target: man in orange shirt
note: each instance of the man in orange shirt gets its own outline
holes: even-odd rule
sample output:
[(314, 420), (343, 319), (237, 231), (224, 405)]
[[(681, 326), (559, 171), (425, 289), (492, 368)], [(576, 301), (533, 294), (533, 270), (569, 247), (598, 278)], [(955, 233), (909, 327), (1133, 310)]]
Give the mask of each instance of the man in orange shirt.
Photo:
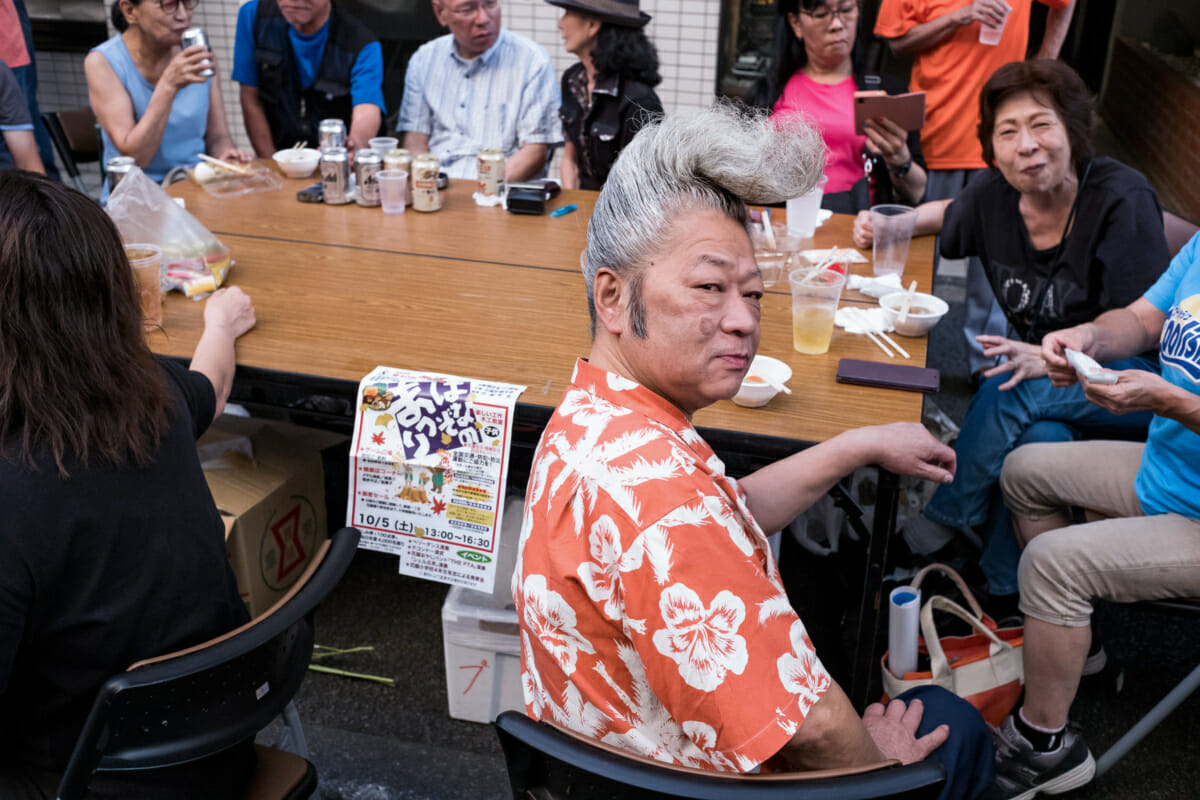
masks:
[(583, 268), (594, 328), (590, 358), (577, 361), (573, 380), (541, 438), (531, 471), (513, 590), (521, 627), (523, 684), (527, 713), (643, 756), (711, 770), (745, 772), (767, 762), (781, 768), (812, 769), (934, 758), (948, 769), (944, 797), (975, 798), (991, 784), (990, 736), (975, 708), (944, 690), (928, 687), (866, 710), (861, 719), (819, 660), (804, 626), (788, 602), (764, 532), (779, 530), (854, 468), (877, 462), (893, 471), (947, 483), (954, 472), (953, 452), (916, 423), (852, 430), (735, 481), (690, 422), (695, 411), (736, 393), (758, 347), (762, 281), (747, 233), (745, 201), (774, 202), (803, 193), (822, 174), (821, 141), (812, 130), (719, 107), (674, 115), (643, 128), (617, 159), (591, 216)]
[[(1026, 59), (1032, 0), (882, 0), (874, 31), (877, 36), (887, 39), (894, 55), (912, 58), (911, 91), (926, 91), (926, 123), (921, 132), (921, 146), (929, 172), (925, 201), (953, 199), (977, 171), (986, 168), (977, 134), (979, 93), (986, 80), (1003, 64)], [(1007, 325), (978, 259), (972, 258), (968, 265), (966, 335), (970, 373), (975, 374), (995, 362), (984, 357), (976, 338), (978, 334), (1007, 335)], [(1057, 58), (1073, 16), (1074, 0), (1037, 0), (1051, 8), (1037, 58)], [(980, 43), (980, 30), (986, 24), (1005, 24), (998, 44), (990, 45)]]

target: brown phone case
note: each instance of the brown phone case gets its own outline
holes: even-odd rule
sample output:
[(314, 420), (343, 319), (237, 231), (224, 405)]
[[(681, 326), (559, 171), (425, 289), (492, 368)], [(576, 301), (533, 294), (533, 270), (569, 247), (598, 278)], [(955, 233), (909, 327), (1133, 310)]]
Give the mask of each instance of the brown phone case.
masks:
[(836, 382), (851, 384), (929, 393), (936, 393), (940, 387), (940, 373), (937, 369), (898, 364), (842, 358), (839, 362), (836, 378)]
[(886, 117), (907, 131), (919, 130), (925, 124), (925, 92), (914, 92), (896, 95), (888, 95), (884, 93), (864, 92), (857, 92), (854, 97), (855, 119), (855, 131), (857, 135), (865, 135), (864, 122), (881, 117)]

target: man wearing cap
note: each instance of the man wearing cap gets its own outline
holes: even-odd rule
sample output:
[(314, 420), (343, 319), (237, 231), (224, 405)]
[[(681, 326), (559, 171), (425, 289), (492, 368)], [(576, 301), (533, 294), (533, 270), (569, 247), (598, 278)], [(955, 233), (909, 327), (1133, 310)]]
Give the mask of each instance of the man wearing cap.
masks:
[(506, 178), (510, 181), (526, 180), (544, 173), (550, 147), (563, 139), (558, 116), (560, 96), (550, 58), (541, 45), (501, 27), (500, 0), (431, 0), (436, 18), (451, 32), (421, 46), (409, 61), (397, 130), (403, 134), (404, 146), (414, 154), (431, 152), (440, 158), (443, 170), (453, 178), (476, 178), (476, 157), (481, 147), (500, 147), (506, 159)]
[(348, 148), (366, 147), (368, 140), (378, 134), (384, 112), (382, 50), (376, 37), (369, 29), (330, 0), (250, 0), (239, 8), (232, 79), (241, 84), (240, 95), (247, 133), (257, 155), (263, 158), (303, 140), (315, 147), (318, 141), (317, 126), (322, 119), (339, 118), (346, 124)]
[(651, 18), (639, 9), (638, 0), (546, 0), (551, 4), (565, 9), (558, 25), (566, 50), (579, 58), (579, 63), (567, 69), (562, 78), (562, 109), (560, 113), (565, 139), (561, 176), (564, 188), (600, 189), (615, 159), (645, 122), (662, 112), (662, 104), (652, 87), (660, 82), (657, 52), (642, 30)]

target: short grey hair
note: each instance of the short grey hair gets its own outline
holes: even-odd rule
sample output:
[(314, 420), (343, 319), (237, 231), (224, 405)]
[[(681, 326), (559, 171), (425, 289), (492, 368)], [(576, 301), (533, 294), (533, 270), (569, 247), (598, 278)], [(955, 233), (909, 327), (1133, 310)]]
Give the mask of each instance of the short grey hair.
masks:
[(618, 157), (597, 200), (589, 223), (586, 248), (581, 259), (594, 336), (596, 317), (592, 283), (601, 266), (630, 280), (630, 311), (633, 334), (646, 336), (644, 308), (640, 292), (642, 268), (661, 250), (663, 240), (677, 215), (684, 210), (715, 210), (745, 226), (748, 221), (746, 203), (769, 204), (799, 196), (812, 187), (823, 173), (825, 148), (817, 131), (801, 119), (768, 119), (765, 112), (722, 101), (709, 108), (677, 112), (645, 125)]

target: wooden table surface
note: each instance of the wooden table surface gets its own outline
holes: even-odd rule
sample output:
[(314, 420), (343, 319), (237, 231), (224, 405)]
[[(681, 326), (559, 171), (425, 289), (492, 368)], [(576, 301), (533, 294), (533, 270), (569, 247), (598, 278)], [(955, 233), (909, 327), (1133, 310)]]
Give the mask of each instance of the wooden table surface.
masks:
[[(579, 262), (595, 192), (565, 192), (548, 206), (577, 203), (579, 210), (559, 218), (510, 214), (499, 208), (478, 208), (470, 197), (471, 183), (456, 180), (444, 194), (445, 208), (432, 214), (383, 215), (379, 209), (298, 203), (293, 195), (312, 181), (288, 180), (281, 191), (218, 199), (188, 181), (172, 186), (172, 194), (185, 198), (189, 210), (230, 248), (235, 263), (228, 282), (245, 290), (254, 302), (259, 324), (237, 343), (239, 366), (357, 384), (376, 364), (526, 384), (521, 403), (554, 408), (568, 384), (575, 359), (589, 352), (588, 313)], [(744, 409), (724, 400), (696, 413), (699, 428), (740, 436), (747, 442), (763, 437), (810, 444), (859, 425), (920, 420), (921, 394), (836, 384), (834, 378), (840, 357), (888, 360), (867, 338), (836, 329), (829, 352), (822, 356), (799, 355), (791, 347), (790, 299), (785, 281), (770, 289), (764, 299), (760, 351), (792, 366), (791, 396), (780, 394), (762, 409)], [(173, 292), (166, 299), (163, 331), (148, 336), (153, 350), (164, 354), (189, 358), (202, 330), (202, 305)], [(917, 279), (921, 291), (930, 291), (932, 273), (933, 237), (914, 239), (903, 280)], [(818, 229), (812, 247), (851, 246), (852, 217), (836, 215)], [(927, 339), (896, 338), (913, 357), (903, 363), (925, 365)], [(873, 300), (847, 291), (842, 301), (869, 305)], [(869, 274), (869, 263), (853, 269)]]

